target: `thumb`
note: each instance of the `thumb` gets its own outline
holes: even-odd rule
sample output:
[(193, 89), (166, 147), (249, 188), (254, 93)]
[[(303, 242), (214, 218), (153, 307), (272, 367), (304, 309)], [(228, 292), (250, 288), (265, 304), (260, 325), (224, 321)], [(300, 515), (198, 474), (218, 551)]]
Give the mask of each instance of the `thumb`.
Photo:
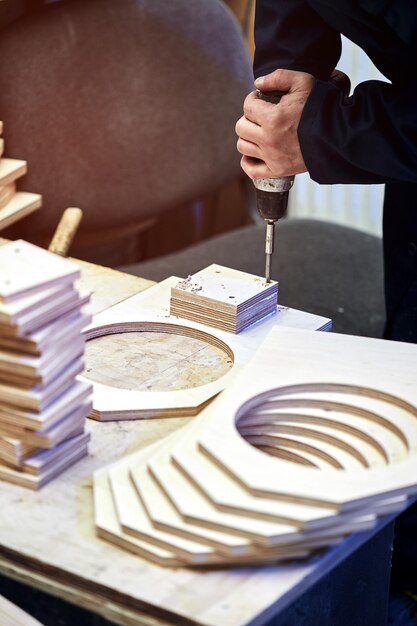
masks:
[(282, 69), (278, 69), (273, 72), (264, 76), (260, 77), (255, 80), (255, 87), (261, 91), (273, 91), (275, 90), (287, 92), (292, 91), (297, 87), (297, 80), (300, 73), (290, 70)]
[(293, 70), (287, 70), (279, 69), (264, 76), (261, 76), (255, 80), (255, 87), (261, 91), (282, 91), (289, 93), (296, 91), (305, 91), (306, 89), (311, 90), (314, 79), (312, 75), (305, 72), (297, 72)]

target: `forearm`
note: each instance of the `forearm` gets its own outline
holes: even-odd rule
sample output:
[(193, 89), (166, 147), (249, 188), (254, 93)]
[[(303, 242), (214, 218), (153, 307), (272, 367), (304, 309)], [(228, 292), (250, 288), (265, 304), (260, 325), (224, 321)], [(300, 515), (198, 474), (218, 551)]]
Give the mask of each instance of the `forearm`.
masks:
[(306, 72), (322, 80), (327, 80), (338, 62), (341, 50), (340, 35), (324, 22), (305, 0), (256, 0), (255, 27), (255, 48), (254, 71), (255, 77), (267, 74), (278, 68), (282, 68)]
[(311, 178), (321, 184), (353, 183), (366, 184), (396, 182), (417, 182), (417, 86), (397, 86), (379, 81), (369, 81), (359, 85), (348, 99), (336, 87), (321, 81), (317, 81), (305, 105), (298, 129), (298, 133), (302, 154)]

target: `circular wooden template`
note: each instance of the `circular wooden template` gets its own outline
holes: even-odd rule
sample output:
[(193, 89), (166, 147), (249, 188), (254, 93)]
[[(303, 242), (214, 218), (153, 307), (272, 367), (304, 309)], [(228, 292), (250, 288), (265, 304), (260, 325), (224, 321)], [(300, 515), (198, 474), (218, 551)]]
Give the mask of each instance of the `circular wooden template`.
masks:
[[(317, 384), (270, 391), (253, 398), (247, 408), (240, 409), (236, 422), (237, 430), (246, 441), (267, 454), (289, 461), (322, 469), (343, 469), (348, 470), (369, 469), (403, 461), (417, 442), (417, 420), (414, 412), (400, 409), (396, 404), (396, 398), (387, 394), (378, 400), (372, 390), (365, 388), (354, 390), (333, 385)], [(365, 408), (358, 406), (357, 401), (358, 394), (364, 399)], [(396, 419), (389, 419), (395, 405), (397, 414)]]
[(114, 387), (136, 391), (148, 391), (152, 392), (171, 391), (194, 388), (214, 381), (225, 375), (233, 367), (233, 356), (227, 346), (220, 345), (218, 340), (209, 335), (196, 337), (194, 332), (184, 332), (183, 329), (148, 330), (144, 323), (130, 324), (131, 329), (120, 328), (117, 324), (99, 334), (95, 334), (87, 341), (85, 353), (86, 366), (83, 376), (95, 382)]

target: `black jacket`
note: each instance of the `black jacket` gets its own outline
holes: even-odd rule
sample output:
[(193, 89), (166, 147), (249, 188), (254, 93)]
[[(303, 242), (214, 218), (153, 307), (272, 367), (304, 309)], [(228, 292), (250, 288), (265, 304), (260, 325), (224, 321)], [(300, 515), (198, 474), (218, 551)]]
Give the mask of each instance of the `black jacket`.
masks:
[[(257, 0), (256, 11), (255, 36), (256, 47), (254, 68), (257, 78), (279, 67), (309, 72), (318, 79), (306, 104), (299, 127), (299, 138), (303, 156), (311, 177), (319, 183), (377, 183), (400, 182), (417, 183), (417, 0)], [(361, 83), (349, 98), (344, 97), (338, 88), (326, 82), (330, 74), (336, 66), (341, 52), (340, 32), (361, 47), (391, 83), (373, 80)]]

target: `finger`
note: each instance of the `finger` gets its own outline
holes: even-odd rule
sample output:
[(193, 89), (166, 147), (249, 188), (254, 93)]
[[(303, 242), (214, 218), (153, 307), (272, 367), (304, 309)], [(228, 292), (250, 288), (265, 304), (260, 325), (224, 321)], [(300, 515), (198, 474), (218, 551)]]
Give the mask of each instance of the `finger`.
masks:
[(258, 97), (258, 91), (253, 92), (246, 97), (243, 108), (244, 112), (244, 117), (251, 122), (261, 127), (261, 123), (265, 116), (265, 114), (270, 113), (272, 105), (274, 108), (276, 105), (260, 99)]
[(236, 134), (241, 138), (254, 143), (259, 144), (260, 142), (262, 132), (260, 126), (250, 121), (244, 116), (237, 121), (235, 128)]
[(252, 179), (257, 178), (268, 178), (271, 176), (271, 172), (264, 162), (257, 159), (251, 158), (253, 157), (242, 156), (241, 161), (241, 166), (244, 172)]
[(261, 157), (261, 151), (259, 147), (254, 143), (245, 140), (240, 137), (237, 142), (237, 149), (239, 153), (246, 156), (255, 158), (260, 159)]

